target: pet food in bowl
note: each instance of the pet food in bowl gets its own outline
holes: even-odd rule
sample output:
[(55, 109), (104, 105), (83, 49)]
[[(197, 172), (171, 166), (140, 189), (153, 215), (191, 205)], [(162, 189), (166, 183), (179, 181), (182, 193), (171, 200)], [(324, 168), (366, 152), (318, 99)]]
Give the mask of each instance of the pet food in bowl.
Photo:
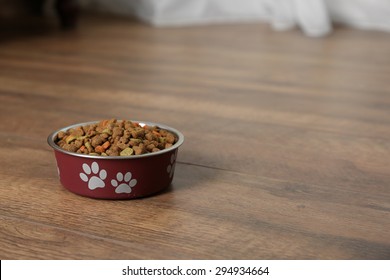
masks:
[(80, 195), (96, 198), (111, 199), (127, 199), (148, 196), (158, 192), (168, 187), (172, 181), (179, 146), (184, 142), (184, 136), (174, 128), (155, 123), (112, 119), (98, 122), (91, 122), (72, 125), (56, 131), (49, 135), (48, 140), (49, 145), (54, 149), (60, 180), (63, 186), (69, 190)]

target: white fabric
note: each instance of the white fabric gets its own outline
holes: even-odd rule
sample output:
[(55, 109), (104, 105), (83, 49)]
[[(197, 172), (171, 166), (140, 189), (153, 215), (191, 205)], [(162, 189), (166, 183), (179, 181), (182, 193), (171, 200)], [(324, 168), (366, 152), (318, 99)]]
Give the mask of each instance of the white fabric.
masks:
[(310, 36), (322, 36), (327, 34), (332, 30), (329, 16), (323, 0), (272, 0), (268, 2), (270, 9), (270, 21), (275, 30), (284, 30), (292, 28), (297, 25), (300, 26), (305, 33)]
[(390, 0), (325, 0), (329, 13), (331, 16), (333, 21), (343, 23), (358, 28), (365, 29), (378, 30), (390, 32)]
[(284, 30), (299, 26), (307, 36), (323, 36), (332, 31), (332, 21), (339, 22), (358, 28), (373, 29), (390, 31), (390, 0), (109, 0), (80, 0), (84, 7), (102, 10), (124, 15), (135, 15), (145, 21), (156, 26), (178, 26), (194, 24), (207, 24), (221, 22), (268, 21), (277, 30)]

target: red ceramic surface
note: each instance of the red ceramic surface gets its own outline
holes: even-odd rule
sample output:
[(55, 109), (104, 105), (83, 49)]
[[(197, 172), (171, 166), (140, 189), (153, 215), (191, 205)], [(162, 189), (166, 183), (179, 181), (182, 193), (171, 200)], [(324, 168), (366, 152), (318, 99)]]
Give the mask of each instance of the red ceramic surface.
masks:
[(65, 131), (71, 128), (96, 122), (89, 122), (70, 126), (54, 132), (48, 137), (48, 143), (54, 149), (60, 181), (64, 187), (73, 192), (80, 195), (89, 197), (105, 199), (128, 199), (142, 197), (151, 195), (161, 191), (170, 185), (174, 176), (175, 164), (179, 146), (184, 142), (184, 136), (178, 131), (162, 124), (139, 122), (141, 124), (145, 124), (151, 126), (155, 125), (165, 129), (177, 135), (178, 141), (172, 147), (158, 152), (135, 156), (110, 156), (93, 156), (69, 152), (62, 149), (54, 143), (54, 137), (60, 131)]

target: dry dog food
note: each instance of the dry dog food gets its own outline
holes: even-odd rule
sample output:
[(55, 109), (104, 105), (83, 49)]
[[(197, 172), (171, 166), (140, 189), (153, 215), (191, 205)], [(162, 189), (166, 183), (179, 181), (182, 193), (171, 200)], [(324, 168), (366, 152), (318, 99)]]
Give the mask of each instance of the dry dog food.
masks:
[(168, 148), (175, 144), (178, 140), (176, 135), (164, 129), (154, 126), (140, 125), (139, 123), (126, 120), (122, 121), (118, 121), (115, 119), (99, 121), (99, 123), (81, 126), (64, 131), (60, 131), (56, 136), (54, 140), (57, 145), (68, 151), (82, 154), (108, 156), (125, 156), (138, 155), (155, 152)]

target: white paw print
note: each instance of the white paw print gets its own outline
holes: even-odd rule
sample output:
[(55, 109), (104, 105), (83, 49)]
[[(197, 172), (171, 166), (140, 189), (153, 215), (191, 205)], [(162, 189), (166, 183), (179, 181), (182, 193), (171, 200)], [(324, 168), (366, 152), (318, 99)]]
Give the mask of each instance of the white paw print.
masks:
[(132, 179), (131, 180), (132, 176), (131, 172), (127, 172), (124, 176), (121, 172), (118, 172), (116, 176), (116, 180), (114, 179), (111, 180), (111, 182), (112, 186), (116, 188), (115, 191), (117, 193), (131, 193), (132, 189), (131, 188), (133, 187), (137, 184), (137, 180), (136, 179)]
[(167, 167), (167, 173), (169, 173), (169, 177), (171, 178), (173, 176), (174, 172), (175, 166), (177, 155), (177, 149), (171, 156), (170, 163)]
[(91, 191), (97, 188), (104, 188), (105, 184), (103, 180), (107, 178), (107, 172), (103, 169), (99, 171), (100, 168), (97, 162), (92, 162), (91, 167), (87, 164), (85, 162), (82, 166), (84, 173), (79, 174), (82, 181), (87, 182), (88, 182), (88, 187)]

